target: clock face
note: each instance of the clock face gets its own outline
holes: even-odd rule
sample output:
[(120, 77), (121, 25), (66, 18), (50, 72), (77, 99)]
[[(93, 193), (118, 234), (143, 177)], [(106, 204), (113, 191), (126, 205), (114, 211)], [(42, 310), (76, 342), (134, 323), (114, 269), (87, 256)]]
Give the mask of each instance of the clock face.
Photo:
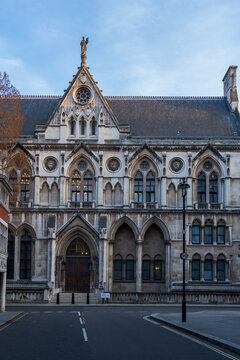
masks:
[(91, 92), (89, 88), (85, 86), (80, 86), (82, 87), (78, 88), (75, 94), (75, 98), (76, 102), (77, 102), (82, 105), (85, 105), (89, 103), (91, 99)]

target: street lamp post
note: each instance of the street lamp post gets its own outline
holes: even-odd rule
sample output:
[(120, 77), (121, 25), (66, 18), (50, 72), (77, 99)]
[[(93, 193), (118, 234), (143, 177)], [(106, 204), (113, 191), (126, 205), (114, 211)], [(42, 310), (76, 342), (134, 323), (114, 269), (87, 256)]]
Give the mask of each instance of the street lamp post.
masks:
[(179, 184), (178, 188), (179, 187), (182, 191), (183, 203), (183, 251), (181, 255), (181, 258), (183, 262), (183, 270), (182, 268), (183, 274), (183, 283), (182, 287), (183, 291), (182, 302), (182, 322), (186, 322), (186, 306), (185, 287), (185, 261), (187, 257), (186, 255), (185, 248), (185, 203), (186, 199), (187, 189), (190, 188), (190, 185), (185, 182), (185, 178), (183, 178), (183, 182)]

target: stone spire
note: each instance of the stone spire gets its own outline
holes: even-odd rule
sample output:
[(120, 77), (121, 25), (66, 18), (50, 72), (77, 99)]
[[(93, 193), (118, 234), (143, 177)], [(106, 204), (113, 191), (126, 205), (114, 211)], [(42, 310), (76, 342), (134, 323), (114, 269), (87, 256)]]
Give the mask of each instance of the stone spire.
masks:
[(86, 55), (88, 40), (88, 39), (87, 37), (85, 41), (84, 37), (83, 35), (82, 40), (80, 44), (81, 46), (81, 65), (82, 67), (86, 67), (87, 66), (86, 61)]

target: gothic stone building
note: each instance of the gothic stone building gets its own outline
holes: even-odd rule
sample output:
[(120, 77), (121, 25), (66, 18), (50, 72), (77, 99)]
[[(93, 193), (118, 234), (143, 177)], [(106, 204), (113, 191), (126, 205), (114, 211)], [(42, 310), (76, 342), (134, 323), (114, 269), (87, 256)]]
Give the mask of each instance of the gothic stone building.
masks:
[[(86, 64), (86, 56), (82, 55), (82, 64), (63, 96), (23, 96), (21, 106), (26, 119), (19, 142), (15, 147), (7, 175), (14, 189), (11, 204), (9, 231), (8, 281), (7, 285), (8, 299), (48, 300), (56, 292), (161, 293), (181, 290), (182, 278), (182, 194), (178, 186), (184, 177), (190, 186), (186, 198), (186, 280), (187, 291), (232, 293), (240, 291), (240, 129), (236, 80), (236, 66), (230, 66), (223, 79), (224, 97), (104, 97)], [(27, 161), (18, 161), (18, 153), (24, 153)]]

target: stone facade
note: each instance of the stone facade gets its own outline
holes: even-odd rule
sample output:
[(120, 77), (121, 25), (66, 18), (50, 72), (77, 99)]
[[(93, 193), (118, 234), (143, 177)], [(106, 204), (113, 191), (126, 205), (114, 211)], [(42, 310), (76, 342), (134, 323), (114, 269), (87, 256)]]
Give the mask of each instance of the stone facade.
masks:
[[(240, 207), (240, 129), (236, 83), (236, 67), (230, 67), (224, 78), (224, 97), (210, 98), (110, 97), (103, 96), (85, 63), (85, 59), (63, 97), (22, 97), (22, 110), (28, 119), (14, 152), (7, 175), (15, 191), (11, 199), (11, 209), (9, 229), (10, 264), (7, 288), (9, 300), (49, 300), (54, 293), (61, 291), (77, 292), (146, 293), (158, 293), (180, 291), (182, 279), (182, 195), (178, 186), (184, 177), (190, 186), (186, 199), (186, 245), (188, 256), (186, 263), (187, 291), (236, 292), (240, 290), (240, 227), (239, 223)], [(23, 152), (28, 160), (18, 164), (18, 154)]]
[(12, 192), (11, 186), (9, 184), (7, 177), (3, 175), (0, 175), (0, 311), (5, 311), (5, 306), (6, 284), (7, 262), (8, 233), (8, 223), (9, 201), (9, 196)]

